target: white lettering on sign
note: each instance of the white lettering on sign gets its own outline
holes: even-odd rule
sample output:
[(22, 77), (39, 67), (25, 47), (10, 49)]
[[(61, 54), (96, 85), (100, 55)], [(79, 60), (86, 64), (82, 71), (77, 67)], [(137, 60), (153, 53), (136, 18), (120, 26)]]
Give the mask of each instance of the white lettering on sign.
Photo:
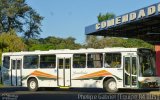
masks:
[(114, 26), (114, 21), (116, 20), (112, 19), (111, 20), (107, 20), (107, 27)]
[(148, 16), (152, 15), (156, 13), (156, 7), (154, 6), (152, 6), (148, 8)]
[(117, 25), (121, 23), (121, 17), (117, 17), (115, 21), (116, 26)]
[(158, 11), (160, 14), (160, 4), (158, 4)]
[(129, 20), (128, 14), (123, 16), (122, 17), (122, 23), (128, 22)]
[(101, 28), (103, 28), (107, 27), (107, 23), (104, 21), (102, 22), (101, 23)]
[(143, 8), (145, 9), (140, 9), (140, 10), (129, 13), (115, 18), (105, 21), (104, 21), (100, 23), (95, 24), (95, 29), (98, 30), (102, 28), (107, 28), (112, 26), (117, 25), (124, 23), (127, 23), (129, 21), (134, 21), (134, 20), (143, 18), (149, 16), (159, 13), (160, 13), (160, 2), (159, 4), (153, 5), (149, 7)]
[(146, 10), (142, 9), (139, 11), (138, 18), (142, 18), (146, 16), (145, 11)]
[(96, 26), (96, 30), (98, 30), (102, 27), (100, 27), (100, 23), (97, 23)]
[(132, 21), (136, 19), (136, 14), (137, 13), (133, 12), (129, 14), (129, 20)]

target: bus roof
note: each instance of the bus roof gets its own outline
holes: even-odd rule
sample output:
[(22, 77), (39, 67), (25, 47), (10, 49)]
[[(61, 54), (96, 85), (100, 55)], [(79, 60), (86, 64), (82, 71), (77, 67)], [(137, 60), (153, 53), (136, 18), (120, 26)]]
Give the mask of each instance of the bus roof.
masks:
[(114, 47), (110, 48), (99, 49), (87, 48), (88, 49), (83, 48), (75, 50), (65, 49), (54, 50), (42, 51), (38, 50), (32, 51), (28, 51), (14, 52), (8, 52), (1, 54), (4, 55), (8, 55), (12, 56), (10, 55), (16, 55), (14, 56), (18, 55), (16, 56), (21, 55), (30, 55), (45, 54), (67, 54), (82, 53), (94, 53), (103, 52), (101, 53), (106, 52), (136, 52), (138, 48), (130, 48), (116, 47), (112, 48)]

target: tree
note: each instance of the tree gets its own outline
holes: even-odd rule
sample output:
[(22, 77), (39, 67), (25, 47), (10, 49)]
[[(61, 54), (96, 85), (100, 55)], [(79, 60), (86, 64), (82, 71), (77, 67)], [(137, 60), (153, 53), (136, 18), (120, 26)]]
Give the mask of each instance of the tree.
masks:
[(25, 50), (25, 45), (20, 37), (17, 36), (14, 30), (9, 31), (11, 32), (5, 33), (1, 33), (0, 38), (0, 46), (1, 52), (12, 52)]
[(27, 38), (35, 37), (35, 36), (40, 34), (41, 28), (40, 30), (41, 22), (43, 19), (43, 17), (41, 16), (34, 10), (28, 5), (26, 4), (26, 0), (0, 0), (0, 31), (2, 32), (6, 32), (6, 33), (13, 29), (17, 32), (24, 33), (24, 36)]
[(142, 40), (138, 39), (123, 39), (123, 47), (134, 47), (141, 48), (141, 47), (145, 48), (149, 48), (153, 50), (154, 50), (154, 46), (153, 45), (146, 42)]
[(102, 14), (100, 13), (97, 18), (98, 18), (98, 22), (101, 22), (115, 17), (115, 14), (111, 13)]
[[(26, 50), (25, 49), (26, 46), (21, 38), (17, 36), (14, 30), (9, 31), (11, 32), (4, 33), (4, 32), (0, 34), (0, 62), (1, 60), (2, 52), (13, 52)], [(0, 63), (1, 65), (1, 61)]]
[(86, 44), (87, 42), (86, 47), (89, 48), (99, 48), (99, 41), (97, 37), (98, 36), (89, 35), (87, 36), (86, 37)]
[[(103, 40), (107, 40), (103, 37), (95, 36), (88, 35), (86, 38), (86, 47), (89, 48), (87, 47), (92, 48), (100, 48), (104, 47), (102, 48), (106, 47), (106, 44), (101, 43), (105, 41)], [(110, 19), (115, 17), (116, 16), (112, 13), (107, 13), (103, 15), (100, 13), (97, 17), (99, 22), (103, 22), (102, 21)]]
[(43, 18), (36, 12), (32, 9), (29, 11), (28, 17), (26, 22), (28, 25), (28, 30), (26, 30), (26, 32), (24, 34), (25, 38), (29, 39), (30, 38), (38, 37), (39, 34), (40, 36), (41, 28), (39, 26), (41, 25), (41, 21)]
[(66, 38), (66, 39), (56, 37), (52, 37), (50, 36), (46, 38), (34, 39), (29, 39), (28, 43), (30, 44), (26, 46), (28, 46), (28, 50), (32, 50), (30, 51), (37, 50), (43, 50), (58, 49), (78, 49), (82, 47), (80, 44), (75, 43), (75, 38), (71, 37)]

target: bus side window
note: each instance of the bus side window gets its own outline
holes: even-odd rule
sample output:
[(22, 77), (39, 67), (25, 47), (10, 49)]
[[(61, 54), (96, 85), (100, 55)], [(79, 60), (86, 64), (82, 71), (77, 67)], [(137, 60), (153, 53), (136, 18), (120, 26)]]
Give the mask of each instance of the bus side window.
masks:
[(103, 66), (103, 54), (101, 53), (91, 53), (93, 54), (88, 54), (87, 58), (88, 56), (87, 64), (88, 68), (102, 68)]
[(55, 67), (56, 63), (56, 55), (41, 55), (40, 58), (40, 68), (55, 68), (56, 66)]
[(10, 63), (10, 57), (8, 56), (4, 56), (3, 63), (3, 65), (2, 66), (8, 69), (9, 69)]
[(86, 66), (86, 54), (74, 54), (73, 57), (73, 68), (85, 68)]
[(121, 54), (119, 53), (106, 53), (105, 56), (104, 67), (107, 68), (117, 68), (121, 67)]
[(33, 69), (38, 68), (39, 56), (37, 55), (31, 55), (29, 56), (24, 56), (24, 69)]

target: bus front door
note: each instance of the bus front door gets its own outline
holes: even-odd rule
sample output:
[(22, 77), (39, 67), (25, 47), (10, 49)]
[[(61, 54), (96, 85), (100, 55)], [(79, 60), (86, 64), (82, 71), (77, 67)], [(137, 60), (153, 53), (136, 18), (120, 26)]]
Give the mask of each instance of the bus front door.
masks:
[(22, 58), (20, 57), (13, 56), (15, 57), (11, 57), (11, 85), (16, 86), (21, 86), (22, 85), (21, 81), (22, 75)]
[(123, 84), (124, 82), (124, 87), (130, 87), (134, 88), (135, 87), (136, 88), (138, 83), (137, 78), (138, 75), (137, 74), (138, 70), (137, 72), (138, 65), (137, 67), (137, 57), (135, 56), (124, 56), (123, 60), (124, 58), (124, 67), (123, 65), (124, 71), (124, 76), (123, 74), (124, 78), (123, 76), (124, 81)]
[(60, 86), (64, 87), (62, 86), (66, 87), (71, 86), (71, 58), (67, 58), (69, 57), (65, 58), (67, 57), (61, 57), (57, 59), (58, 63), (57, 64), (57, 68), (58, 72), (57, 70), (58, 82), (58, 86), (59, 86), (62, 87)]

